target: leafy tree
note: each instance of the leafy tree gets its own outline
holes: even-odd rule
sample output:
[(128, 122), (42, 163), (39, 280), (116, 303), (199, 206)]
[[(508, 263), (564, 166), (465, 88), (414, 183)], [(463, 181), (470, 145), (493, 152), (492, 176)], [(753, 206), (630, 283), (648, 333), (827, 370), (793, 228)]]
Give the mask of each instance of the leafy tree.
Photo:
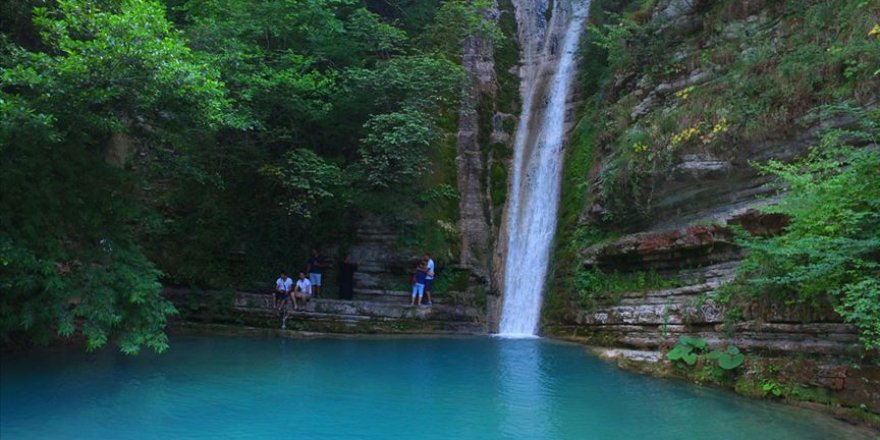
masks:
[(833, 130), (827, 133), (806, 158), (790, 163), (772, 161), (760, 167), (763, 172), (777, 176), (786, 186), (785, 196), (780, 203), (764, 209), (765, 212), (783, 214), (790, 218), (790, 224), (781, 235), (763, 238), (745, 238), (744, 244), (749, 253), (742, 267), (741, 280), (757, 294), (767, 294), (777, 298), (819, 305), (830, 301), (842, 317), (859, 328), (866, 348), (880, 348), (880, 231), (880, 153), (873, 147), (856, 148), (853, 143), (875, 145), (880, 141), (880, 127), (877, 116), (861, 110), (848, 109), (858, 115), (859, 128)]
[(261, 169), (264, 174), (273, 178), (278, 182), (290, 193), (290, 197), (282, 203), (289, 214), (306, 218), (310, 218), (315, 205), (318, 201), (334, 197), (334, 193), (330, 191), (343, 183), (341, 172), (338, 167), (329, 163), (308, 149), (297, 149), (286, 153), (284, 166), (268, 165)]
[[(353, 227), (345, 220), (380, 205), (386, 214), (406, 212), (417, 195), (455, 182), (447, 134), (453, 128), (464, 74), (452, 55), (437, 42), (418, 37), (434, 20), (440, 1), (357, 2), (346, 0), (240, 2), (231, 0), (61, 0), (54, 2), (15, 0), (3, 4), (0, 43), (0, 278), (0, 337), (25, 335), (41, 339), (82, 333), (91, 349), (114, 339), (126, 353), (146, 346), (163, 351), (167, 343), (162, 328), (173, 308), (160, 297), (160, 283), (221, 287), (244, 284), (273, 275), (278, 263), (300, 259), (295, 243), (343, 241)], [(425, 224), (454, 217), (455, 200), (445, 198), (420, 213)], [(321, 222), (332, 213), (336, 222)]]
[(429, 160), (429, 147), (439, 141), (441, 130), (439, 126), (445, 109), (457, 108), (458, 95), (463, 79), (463, 73), (460, 67), (445, 59), (428, 56), (407, 56), (396, 58), (381, 64), (372, 70), (352, 69), (347, 72), (349, 89), (359, 94), (369, 94), (375, 97), (373, 104), (380, 113), (374, 114), (362, 125), (366, 132), (361, 140), (358, 152), (363, 175), (368, 183), (374, 187), (384, 188), (414, 179), (426, 171)]
[(375, 187), (388, 187), (419, 175), (427, 169), (426, 151), (435, 139), (436, 133), (431, 126), (431, 121), (424, 113), (409, 109), (375, 116), (365, 124), (369, 131), (363, 142), (361, 150), (361, 162), (364, 168), (367, 181)]
[(45, 342), (53, 332), (65, 337), (81, 332), (89, 348), (98, 348), (113, 338), (122, 350), (131, 354), (146, 346), (160, 352), (168, 346), (164, 330), (166, 316), (175, 312), (173, 307), (160, 296), (159, 271), (145, 256), (135, 238), (137, 230), (153, 215), (139, 203), (142, 189), (139, 176), (107, 163), (105, 152), (117, 142), (134, 143), (147, 155), (150, 146), (181, 146), (179, 133), (198, 127), (209, 129), (230, 122), (225, 92), (216, 71), (205, 65), (187, 46), (165, 17), (162, 4), (146, 0), (112, 1), (59, 0), (53, 8), (34, 8), (35, 23), (41, 37), (42, 50), (29, 50), (16, 45), (7, 35), (2, 40), (3, 60), (0, 64), (0, 111), (2, 115), (0, 186), (0, 338), (23, 332)]
[(61, 122), (75, 123), (79, 135), (96, 137), (108, 133), (138, 131), (142, 135), (155, 134), (161, 128), (175, 129), (190, 125), (216, 125), (224, 122), (225, 95), (216, 71), (204, 65), (186, 46), (171, 24), (165, 19), (162, 5), (153, 1), (132, 0), (106, 3), (75, 0), (59, 0), (56, 8), (34, 8), (35, 22), (48, 52), (30, 52), (9, 48), (10, 60), (4, 64), (4, 88), (14, 87), (18, 93), (28, 95), (34, 105), (50, 108)]
[(448, 0), (443, 2), (437, 11), (435, 19), (425, 36), (429, 43), (453, 59), (459, 58), (468, 38), (475, 37), (482, 38), (495, 45), (511, 43), (503, 41), (504, 36), (488, 12), (494, 8), (493, 2), (486, 0)]
[(4, 151), (0, 185), (3, 189), (0, 210), (0, 336), (4, 339), (17, 332), (26, 332), (38, 340), (47, 341), (53, 331), (64, 338), (80, 330), (90, 348), (100, 347), (113, 337), (124, 352), (135, 352), (143, 345), (161, 352), (167, 345), (164, 329), (165, 317), (175, 309), (160, 296), (159, 272), (131, 238), (131, 225), (141, 217), (141, 210), (128, 195), (134, 182), (123, 171), (107, 166), (99, 155), (83, 153), (78, 145), (53, 144), (21, 147), (17, 143)]

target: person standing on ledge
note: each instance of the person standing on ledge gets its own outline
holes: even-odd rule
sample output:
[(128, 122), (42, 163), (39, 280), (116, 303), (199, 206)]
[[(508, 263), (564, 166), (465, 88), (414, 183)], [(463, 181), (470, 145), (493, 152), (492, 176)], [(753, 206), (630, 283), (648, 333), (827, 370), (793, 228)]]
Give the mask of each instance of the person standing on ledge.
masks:
[(320, 294), (322, 283), (322, 275), (325, 264), (324, 257), (320, 254), (319, 250), (316, 248), (312, 250), (312, 256), (308, 261), (308, 265), (307, 270), (312, 288), (312, 293), (315, 298), (320, 298)]
[(422, 299), (425, 285), (426, 267), (424, 261), (420, 261), (416, 269), (413, 279), (414, 283), (413, 283), (411, 299), (411, 306), (417, 305), (422, 306)]
[(423, 260), (426, 260), (426, 267), (425, 286), (424, 288), (428, 306), (432, 306), (432, 299), (431, 294), (433, 289), (433, 285), (435, 274), (435, 263), (431, 257), (430, 253), (425, 253)]
[(343, 260), (340, 264), (339, 269), (338, 283), (339, 289), (339, 299), (349, 300), (353, 299), (353, 284), (354, 282), (353, 277), (358, 268), (358, 264), (351, 262), (351, 254), (346, 254)]
[(297, 282), (292, 296), (293, 300), (294, 310), (298, 309), (297, 299), (302, 299), (302, 309), (305, 309), (305, 305), (309, 298), (311, 298), (313, 290), (310, 281), (306, 276), (304, 272), (299, 272), (299, 279)]

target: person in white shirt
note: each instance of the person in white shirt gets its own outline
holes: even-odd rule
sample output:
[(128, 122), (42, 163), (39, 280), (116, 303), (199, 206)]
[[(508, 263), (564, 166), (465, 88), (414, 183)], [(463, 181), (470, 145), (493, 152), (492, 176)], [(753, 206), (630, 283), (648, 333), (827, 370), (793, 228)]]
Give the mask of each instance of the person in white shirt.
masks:
[(433, 289), (433, 285), (435, 274), (435, 264), (429, 253), (425, 253), (423, 260), (427, 260), (426, 267), (427, 274), (425, 278), (425, 284), (424, 291), (427, 301), (426, 305), (431, 306), (432, 304), (431, 293)]
[(298, 308), (296, 299), (301, 299), (303, 305), (302, 307), (304, 310), (306, 301), (311, 298), (312, 294), (312, 288), (311, 284), (309, 280), (304, 272), (299, 272), (299, 279), (296, 283), (293, 293), (293, 299), (294, 309)]
[(286, 272), (282, 271), (281, 270), (279, 278), (276, 280), (274, 300), (274, 308), (281, 314), (281, 307), (284, 307), (285, 303), (290, 300), (290, 295), (293, 285), (293, 280), (287, 276)]

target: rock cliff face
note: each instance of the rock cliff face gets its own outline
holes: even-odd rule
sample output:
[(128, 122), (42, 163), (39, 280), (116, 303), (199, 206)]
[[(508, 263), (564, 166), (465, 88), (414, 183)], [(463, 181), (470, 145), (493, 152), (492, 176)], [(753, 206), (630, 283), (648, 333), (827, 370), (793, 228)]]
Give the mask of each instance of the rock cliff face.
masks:
[[(459, 207), (460, 212), (459, 227), (461, 238), (460, 264), (471, 267), (475, 275), (482, 280), (488, 280), (489, 268), (489, 255), (487, 251), (490, 245), (491, 218), (488, 211), (490, 194), (486, 190), (486, 158), (480, 143), (480, 131), (488, 127), (480, 127), (478, 109), (481, 99), (493, 102), (497, 91), (497, 82), (492, 44), (479, 37), (472, 37), (467, 40), (462, 58), (463, 66), (467, 74), (467, 83), (463, 92), (463, 101), (460, 113), (456, 147), (457, 151), (456, 163), (460, 198)], [(491, 16), (498, 16), (497, 7), (485, 12)]]
[[(583, 250), (581, 265), (609, 270), (653, 271), (676, 278), (681, 287), (622, 293), (616, 301), (587, 308), (574, 304), (564, 316), (543, 327), (545, 334), (609, 348), (604, 354), (625, 363), (633, 362), (662, 364), (666, 362), (663, 354), (673, 346), (681, 334), (702, 338), (712, 347), (721, 348), (731, 343), (748, 353), (749, 359), (736, 385), (747, 393), (762, 394), (761, 386), (776, 381), (821, 392), (827, 401), (851, 407), (863, 406), (872, 412), (880, 412), (880, 368), (876, 354), (864, 353), (855, 328), (845, 323), (828, 307), (818, 309), (809, 305), (791, 305), (758, 301), (737, 305), (739, 316), (735, 323), (726, 318), (729, 306), (716, 301), (719, 289), (733, 278), (742, 253), (730, 242), (731, 233), (724, 223), (710, 226), (694, 226), (628, 235), (609, 243)], [(749, 225), (757, 231), (777, 228), (781, 220), (761, 218), (759, 225)], [(729, 220), (741, 222), (754, 211)], [(674, 370), (669, 374), (683, 374)]]
[[(650, 214), (635, 216), (616, 215), (626, 203), (613, 204), (609, 176), (618, 171), (620, 154), (611, 135), (594, 134), (587, 179), (575, 187), (587, 195), (576, 221), (561, 225), (559, 236), (574, 237), (563, 228), (578, 228), (603, 238), (587, 240), (557, 263), (573, 265), (570, 272), (557, 271), (557, 277), (600, 272), (632, 280), (649, 274), (666, 281), (655, 287), (646, 281), (622, 292), (600, 295), (600, 300), (584, 301), (578, 297), (576, 281), (550, 283), (558, 290), (548, 293), (560, 302), (550, 311), (545, 310), (543, 333), (600, 346), (604, 354), (630, 366), (700, 379), (699, 374), (672, 367), (664, 356), (682, 334), (704, 338), (710, 347), (721, 348), (733, 343), (748, 354), (746, 364), (737, 376), (735, 387), (745, 394), (764, 395), (773, 384), (785, 384), (788, 399), (818, 401), (880, 412), (880, 359), (875, 352), (864, 352), (854, 327), (843, 323), (828, 305), (818, 307), (758, 301), (734, 304), (720, 300), (724, 285), (733, 279), (744, 253), (735, 245), (733, 225), (756, 235), (777, 234), (787, 225), (787, 218), (760, 213), (756, 208), (775, 201), (780, 188), (752, 164), (770, 159), (786, 160), (802, 155), (819, 142), (820, 132), (853, 124), (849, 117), (833, 117), (806, 123), (803, 109), (793, 113), (786, 128), (760, 136), (742, 136), (722, 149), (696, 148), (675, 150), (668, 164), (650, 170), (641, 188), (649, 187)], [(673, 67), (655, 76), (638, 72), (614, 76), (599, 91), (592, 103), (612, 103), (620, 108), (620, 121), (591, 121), (613, 127), (636, 150), (647, 149), (633, 133), (658, 129), (651, 124), (672, 122), (662, 119), (699, 87), (720, 90), (719, 75), (725, 75), (724, 66), (710, 69), (684, 61), (701, 53), (716, 53), (714, 45), (762, 32), (776, 48), (795, 30), (765, 2), (741, 2), (733, 20), (718, 25), (719, 18), (708, 12), (719, 3), (707, 0), (661, 0), (638, 19), (654, 25), (655, 37), (666, 42)], [(877, 91), (865, 94), (856, 87), (855, 99), (867, 108), (876, 105)], [(708, 114), (681, 116), (679, 131), (706, 120)], [(750, 40), (738, 40), (738, 48), (748, 57)], [(560, 250), (571, 243), (559, 243)]]
[(420, 255), (402, 252), (396, 244), (398, 240), (399, 223), (377, 216), (371, 216), (360, 220), (356, 231), (357, 241), (350, 249), (353, 261), (359, 262), (358, 271), (354, 274), (357, 289), (383, 290), (390, 289), (394, 286), (405, 286), (415, 261)]

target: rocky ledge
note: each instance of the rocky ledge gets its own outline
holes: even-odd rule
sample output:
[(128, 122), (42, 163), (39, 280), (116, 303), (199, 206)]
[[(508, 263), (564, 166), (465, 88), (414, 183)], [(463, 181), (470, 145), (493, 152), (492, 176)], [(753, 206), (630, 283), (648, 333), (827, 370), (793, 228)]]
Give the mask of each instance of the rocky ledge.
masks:
[[(359, 300), (313, 299), (307, 303), (305, 309), (291, 313), (286, 322), (287, 329), (295, 331), (330, 333), (443, 334), (482, 334), (486, 333), (483, 312), (475, 306), (460, 304), (436, 304), (430, 307), (409, 306), (408, 299), (402, 295), (388, 295), (380, 299)], [(280, 327), (281, 322), (272, 307), (272, 295), (246, 292), (196, 291), (185, 289), (165, 289), (165, 297), (174, 303), (180, 313), (177, 322), (232, 324), (251, 327), (275, 329)]]
[[(697, 381), (722, 382), (745, 394), (766, 396), (766, 386), (786, 387), (786, 397), (850, 408), (854, 414), (866, 411), (880, 414), (880, 356), (875, 352), (864, 352), (856, 328), (843, 322), (831, 307), (816, 308), (804, 305), (763, 302), (736, 304), (738, 319), (726, 319), (728, 304), (720, 300), (721, 287), (733, 278), (742, 255), (733, 240), (732, 224), (758, 235), (777, 233), (787, 225), (787, 219), (746, 209), (713, 223), (631, 234), (603, 244), (584, 249), (580, 254), (583, 268), (622, 272), (652, 272), (677, 280), (678, 287), (624, 293), (605, 303), (587, 307), (573, 302), (562, 318), (543, 326), (544, 335), (580, 342), (595, 347), (600, 356), (615, 360), (624, 367), (660, 375), (685, 376)], [(704, 339), (711, 349), (723, 349), (732, 343), (746, 353), (746, 362), (736, 374), (706, 379), (706, 363), (689, 369), (670, 363), (665, 355), (682, 334)], [(880, 424), (880, 420), (869, 417), (869, 424)]]

